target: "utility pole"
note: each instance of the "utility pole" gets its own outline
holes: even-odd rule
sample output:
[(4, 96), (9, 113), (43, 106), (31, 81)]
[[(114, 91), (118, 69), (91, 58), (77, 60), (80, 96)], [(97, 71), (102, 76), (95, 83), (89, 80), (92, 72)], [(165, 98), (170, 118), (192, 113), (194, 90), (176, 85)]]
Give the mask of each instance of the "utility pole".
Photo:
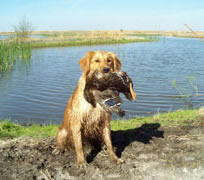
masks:
[(183, 24), (194, 34), (194, 36), (200, 40), (200, 41), (204, 43), (204, 42), (203, 38), (202, 40), (201, 37), (199, 37), (199, 35), (195, 32), (193, 31), (191, 27), (187, 24)]

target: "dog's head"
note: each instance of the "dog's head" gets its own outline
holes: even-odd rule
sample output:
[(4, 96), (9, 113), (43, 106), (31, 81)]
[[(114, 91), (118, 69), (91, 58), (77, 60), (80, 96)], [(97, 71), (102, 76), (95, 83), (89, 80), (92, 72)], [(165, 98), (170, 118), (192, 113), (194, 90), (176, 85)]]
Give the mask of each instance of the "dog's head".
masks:
[(97, 70), (102, 73), (114, 72), (118, 72), (120, 70), (121, 64), (120, 60), (118, 58), (115, 54), (111, 52), (101, 51), (89, 51), (91, 52), (87, 52), (87, 54), (81, 59), (79, 63), (80, 65), (84, 75), (86, 76), (89, 74), (91, 74)]

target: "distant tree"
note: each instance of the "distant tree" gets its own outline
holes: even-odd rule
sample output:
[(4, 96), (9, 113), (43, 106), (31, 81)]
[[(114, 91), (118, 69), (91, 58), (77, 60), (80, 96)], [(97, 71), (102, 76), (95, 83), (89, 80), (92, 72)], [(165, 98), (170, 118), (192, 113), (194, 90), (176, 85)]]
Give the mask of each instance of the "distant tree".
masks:
[(32, 33), (33, 29), (32, 23), (28, 20), (27, 20), (25, 16), (21, 18), (18, 24), (14, 26), (14, 30), (16, 34), (16, 37), (19, 38), (23, 40), (29, 37), (30, 34)]

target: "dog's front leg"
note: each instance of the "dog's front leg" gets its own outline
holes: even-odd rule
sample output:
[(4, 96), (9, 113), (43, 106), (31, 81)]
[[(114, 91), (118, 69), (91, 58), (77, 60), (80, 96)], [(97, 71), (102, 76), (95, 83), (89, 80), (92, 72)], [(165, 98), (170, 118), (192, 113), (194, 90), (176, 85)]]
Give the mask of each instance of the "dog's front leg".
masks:
[(83, 150), (82, 143), (81, 128), (79, 124), (75, 125), (72, 125), (72, 129), (70, 130), (72, 130), (73, 140), (74, 145), (77, 158), (77, 164), (79, 165), (83, 165), (85, 162)]
[(107, 149), (109, 153), (111, 158), (114, 162), (118, 164), (123, 163), (123, 160), (119, 159), (116, 155), (113, 150), (113, 148), (111, 140), (111, 135), (110, 128), (106, 127), (103, 129), (103, 133), (104, 141), (107, 147)]

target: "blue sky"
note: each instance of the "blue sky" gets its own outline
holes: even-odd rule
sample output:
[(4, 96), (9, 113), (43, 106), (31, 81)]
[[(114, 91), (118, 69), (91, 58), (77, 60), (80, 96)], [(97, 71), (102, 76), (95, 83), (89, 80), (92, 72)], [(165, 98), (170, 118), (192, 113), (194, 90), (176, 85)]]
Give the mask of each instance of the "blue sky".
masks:
[(195, 30), (204, 31), (204, 0), (129, 0), (56, 0), (1, 0), (0, 7), (0, 32), (13, 31), (13, 26), (17, 24), (21, 18), (25, 16), (32, 24), (35, 31), (42, 30), (112, 30), (116, 29), (139, 30), (187, 30), (183, 24), (187, 23)]

